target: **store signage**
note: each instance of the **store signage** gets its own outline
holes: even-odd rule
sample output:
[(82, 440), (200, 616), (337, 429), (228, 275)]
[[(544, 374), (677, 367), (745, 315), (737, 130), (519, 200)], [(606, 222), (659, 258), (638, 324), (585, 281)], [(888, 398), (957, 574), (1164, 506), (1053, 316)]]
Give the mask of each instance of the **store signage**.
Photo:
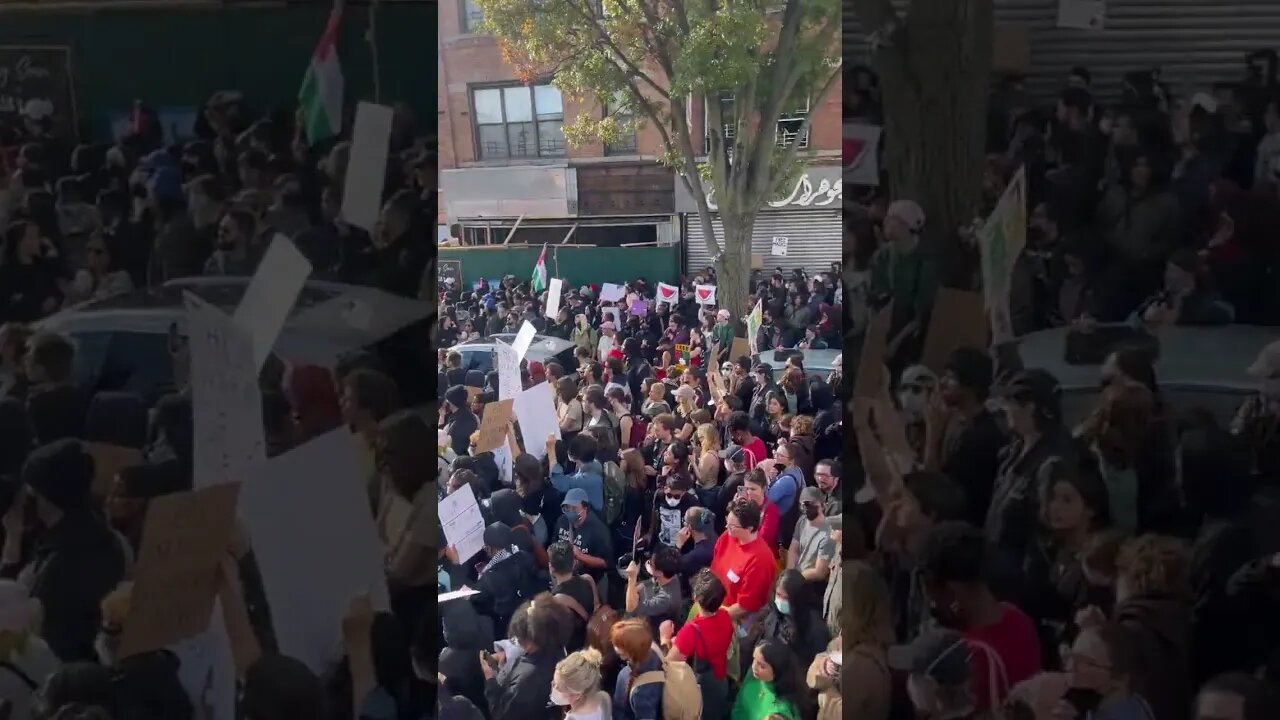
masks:
[[(796, 207), (825, 207), (842, 200), (842, 180), (820, 179), (815, 187), (807, 173), (799, 178), (788, 196), (780, 200), (767, 202), (768, 206), (773, 208)], [(708, 208), (714, 212), (718, 207), (714, 199), (715, 190), (713, 188), (706, 196)]]

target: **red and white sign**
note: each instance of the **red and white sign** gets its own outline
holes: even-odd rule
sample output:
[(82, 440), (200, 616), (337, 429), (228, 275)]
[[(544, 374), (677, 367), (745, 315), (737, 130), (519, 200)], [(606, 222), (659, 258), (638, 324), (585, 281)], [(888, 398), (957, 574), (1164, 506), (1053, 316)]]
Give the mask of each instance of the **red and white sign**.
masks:
[(668, 303), (674, 306), (678, 300), (679, 296), (679, 287), (659, 282), (657, 286), (656, 297), (656, 304)]
[(716, 285), (695, 285), (695, 294), (697, 303), (701, 305), (712, 305), (716, 304)]
[(882, 131), (881, 126), (850, 123), (844, 123), (843, 128), (843, 182), (850, 184), (868, 186), (878, 186), (880, 181), (878, 159), (880, 138)]

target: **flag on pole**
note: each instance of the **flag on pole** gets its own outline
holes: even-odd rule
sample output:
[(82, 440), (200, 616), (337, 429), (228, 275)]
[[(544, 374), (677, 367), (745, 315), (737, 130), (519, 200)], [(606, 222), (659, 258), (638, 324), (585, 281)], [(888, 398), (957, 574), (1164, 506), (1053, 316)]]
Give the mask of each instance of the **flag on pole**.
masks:
[(324, 31), (314, 51), (298, 95), (302, 110), (303, 127), (308, 143), (313, 144), (342, 133), (344, 89), (344, 79), (337, 51), (336, 43), (342, 15), (341, 4), (331, 12)]
[(542, 293), (547, 287), (547, 273), (545, 263), (546, 243), (544, 245), (532, 273), (531, 280), (532, 289), (534, 293)]
[(756, 346), (758, 333), (762, 324), (762, 301), (758, 301), (750, 314), (746, 317), (747, 333), (747, 338), (751, 352), (755, 356), (759, 351)]
[(1025, 169), (1020, 168), (1007, 187), (980, 233), (981, 266), (983, 279), (985, 305), (988, 310), (1008, 304), (1013, 266), (1026, 245), (1026, 186)]

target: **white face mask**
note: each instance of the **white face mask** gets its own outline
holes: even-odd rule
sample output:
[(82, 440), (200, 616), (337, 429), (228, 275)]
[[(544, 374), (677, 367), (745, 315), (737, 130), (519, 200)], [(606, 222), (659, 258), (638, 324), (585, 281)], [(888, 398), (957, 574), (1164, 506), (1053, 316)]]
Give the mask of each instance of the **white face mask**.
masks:
[(550, 701), (552, 705), (559, 707), (569, 707), (572, 703), (566, 696), (562, 694), (553, 686), (550, 692)]
[(926, 395), (922, 392), (900, 391), (898, 397), (903, 412), (912, 418), (919, 418), (923, 413), (926, 406)]
[(674, 508), (679, 506), (681, 499), (674, 499), (669, 497), (664, 500), (668, 507)]

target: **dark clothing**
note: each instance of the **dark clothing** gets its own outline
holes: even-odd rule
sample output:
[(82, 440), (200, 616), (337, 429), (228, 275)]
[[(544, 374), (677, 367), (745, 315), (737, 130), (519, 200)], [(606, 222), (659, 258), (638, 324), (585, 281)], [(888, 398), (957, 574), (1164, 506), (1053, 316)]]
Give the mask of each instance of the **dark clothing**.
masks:
[(522, 591), (527, 587), (531, 568), (531, 559), (521, 553), (516, 553), (493, 565), (480, 575), (473, 586), (480, 593), (470, 598), (477, 610), (493, 619), (495, 627), (506, 628), (516, 608), (528, 598), (523, 597)]
[(35, 432), (37, 444), (42, 445), (63, 438), (81, 438), (90, 402), (88, 394), (74, 385), (33, 386), (28, 392), (27, 409)]
[(15, 262), (0, 267), (0, 306), (3, 310), (3, 320), (27, 323), (35, 321), (48, 314), (46, 304), (51, 300), (53, 309), (60, 305), (62, 297), (57, 282), (62, 272), (59, 262), (53, 259), (38, 259), (28, 264)]
[(793, 614), (803, 613), (807, 617), (803, 628), (790, 617), (779, 614), (775, 608), (771, 609), (763, 619), (763, 639), (774, 639), (789, 647), (796, 658), (800, 667), (807, 668), (818, 653), (825, 651), (830, 639), (829, 631), (820, 611), (809, 607), (802, 607), (793, 601), (791, 609)]
[(1243, 655), (1238, 648), (1247, 642), (1246, 637), (1253, 629), (1241, 622), (1237, 605), (1228, 595), (1228, 583), (1234, 573), (1253, 559), (1258, 552), (1251, 533), (1241, 525), (1221, 520), (1209, 520), (1201, 527), (1192, 549), (1191, 580), (1195, 596), (1194, 677), (1201, 683), (1223, 672), (1232, 671), (1251, 672), (1255, 667), (1242, 664)]
[(102, 519), (88, 510), (70, 511), (37, 542), (32, 563), (31, 596), (42, 603), (44, 620), (41, 633), (55, 654), (65, 663), (80, 661), (96, 661), (94, 642), (101, 624), (100, 600), (124, 578), (124, 555), (121, 542)]
[(393, 294), (414, 299), (418, 299), (422, 274), (431, 257), (424, 239), (410, 232), (377, 252), (378, 266), (372, 278), (374, 286)]
[(495, 719), (552, 720), (559, 716), (558, 712), (550, 708), (548, 699), (556, 665), (563, 656), (560, 652), (545, 650), (529, 655), (525, 655), (516, 660), (510, 672), (503, 677), (501, 682), (497, 679), (485, 680), (485, 693), (491, 717)]
[(479, 429), (479, 421), (469, 408), (462, 407), (454, 411), (450, 417), (445, 429), (450, 438), (450, 446), (460, 457), (468, 454), (471, 435)]
[(216, 226), (198, 229), (186, 214), (182, 215), (159, 230), (155, 240), (155, 248), (150, 257), (146, 282), (150, 286), (157, 286), (176, 278), (198, 276), (204, 273), (206, 262), (214, 250)]
[(1189, 602), (1170, 598), (1153, 596), (1139, 596), (1117, 604), (1113, 620), (1132, 632), (1136, 654), (1134, 685), (1133, 691), (1148, 700), (1155, 717), (1161, 720), (1186, 720), (1194, 691), (1191, 675), (1192, 612)]
[(587, 510), (585, 522), (579, 527), (570, 528), (568, 519), (562, 514), (555, 524), (555, 541), (569, 541), (585, 554), (602, 559), (606, 562), (606, 568), (584, 568), (585, 573), (591, 575), (598, 585), (603, 576), (614, 563), (617, 558), (613, 551), (613, 546), (609, 529), (597, 513)]
[(1041, 469), (1047, 462), (1062, 455), (1069, 445), (1070, 438), (1062, 428), (1056, 428), (1041, 436), (1033, 447), (1027, 448), (1018, 436), (1000, 453), (1000, 464), (984, 526), (987, 539), (996, 550), (995, 572), (1009, 585), (992, 588), (1002, 597), (1018, 597), (1022, 590), (1021, 569), (1036, 537), (1040, 524), (1040, 509)]
[(112, 688), (116, 706), (115, 720), (190, 720), (194, 710), (190, 699), (178, 679), (179, 659), (167, 649), (131, 656), (119, 661), (118, 666), (112, 673)]
[(969, 523), (982, 526), (990, 504), (993, 481), (999, 469), (999, 455), (1007, 440), (992, 414), (983, 408), (954, 433), (948, 433), (941, 461), (941, 471), (956, 482), (964, 491), (967, 502)]
[(452, 694), (463, 696), (479, 707), (485, 707), (484, 679), (480, 669), (479, 651), (491, 651), (494, 637), (492, 622), (488, 617), (477, 614), (471, 603), (457, 601), (439, 604), (443, 638), (448, 647), (441, 649), (439, 656), (439, 672), (446, 677), (446, 690)]
[[(589, 619), (596, 609), (595, 591), (590, 581), (581, 576), (574, 576), (551, 589), (554, 594), (563, 594), (569, 596), (579, 603), (586, 612)], [(574, 648), (586, 647), (586, 628), (587, 622), (574, 612), (574, 628), (567, 647)]]

